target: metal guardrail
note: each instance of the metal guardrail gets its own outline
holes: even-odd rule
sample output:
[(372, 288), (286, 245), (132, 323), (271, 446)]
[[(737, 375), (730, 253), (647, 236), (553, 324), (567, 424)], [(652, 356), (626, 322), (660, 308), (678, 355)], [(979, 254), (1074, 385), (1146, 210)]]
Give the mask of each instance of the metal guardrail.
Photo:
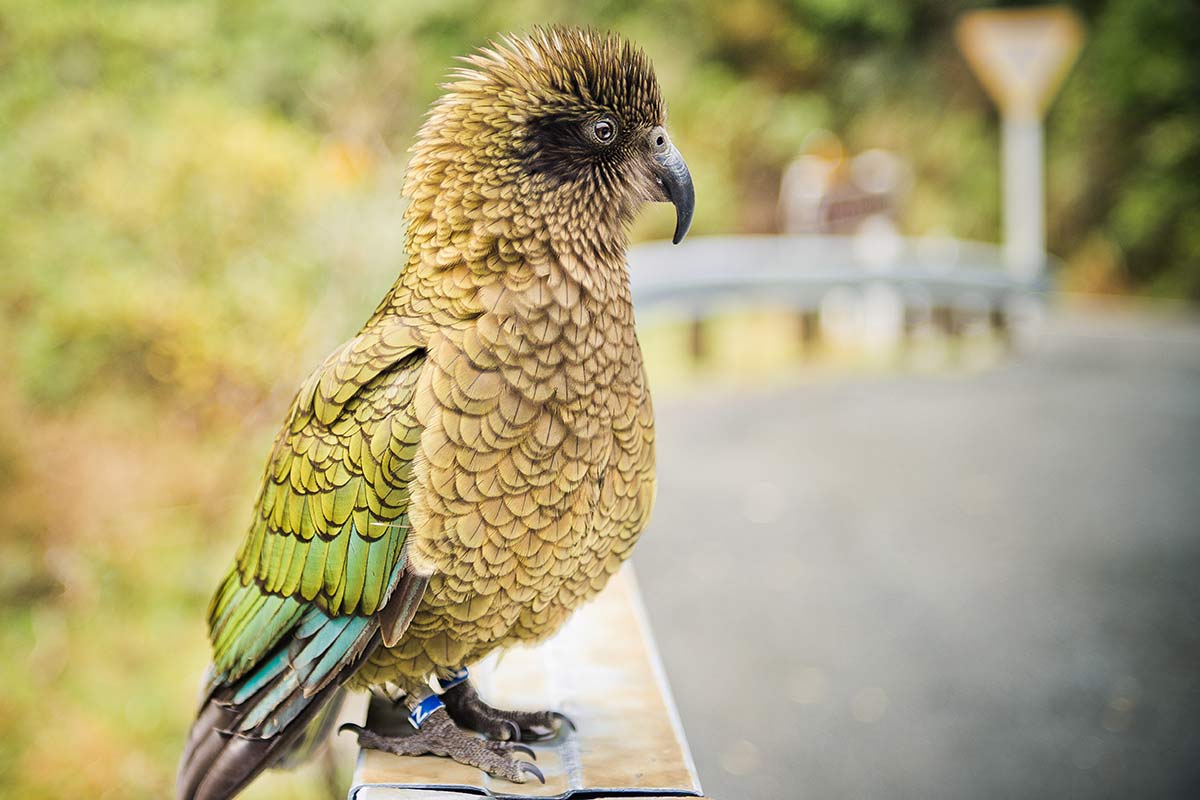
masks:
[[(812, 235), (693, 237), (677, 247), (667, 242), (651, 242), (632, 247), (629, 254), (632, 294), (638, 311), (672, 310), (693, 321), (693, 356), (703, 356), (703, 322), (717, 312), (743, 308), (786, 309), (797, 313), (805, 340), (819, 339), (822, 314), (848, 301), (882, 297), (898, 317), (897, 336), (905, 336), (925, 323), (955, 337), (973, 322), (981, 322), (1008, 340), (1015, 322), (1039, 301), (1047, 286), (1044, 279), (1032, 282), (1014, 277), (1005, 268), (1003, 252), (997, 245), (941, 237), (920, 239), (862, 234), (854, 236)], [(880, 306), (867, 304), (867, 315)]]
[(643, 243), (630, 248), (631, 284), (635, 303), (640, 309), (666, 304), (698, 312), (743, 299), (813, 309), (831, 288), (886, 283), (903, 289), (917, 289), (933, 304), (953, 303), (966, 292), (976, 293), (997, 305), (1016, 295), (1030, 295), (1044, 291), (1044, 283), (1020, 281), (1005, 271), (1000, 248), (990, 244), (952, 239), (897, 239), (878, 243), (865, 236), (795, 235), (767, 236), (694, 237), (677, 246), (664, 242)]

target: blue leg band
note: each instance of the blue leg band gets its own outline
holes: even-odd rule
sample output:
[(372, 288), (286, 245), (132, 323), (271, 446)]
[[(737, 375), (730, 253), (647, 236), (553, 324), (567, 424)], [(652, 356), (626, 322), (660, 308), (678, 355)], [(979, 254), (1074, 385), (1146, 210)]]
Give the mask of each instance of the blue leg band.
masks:
[(433, 713), (440, 708), (445, 707), (438, 694), (431, 694), (420, 702), (411, 712), (408, 716), (409, 723), (415, 728), (419, 728), (424, 721)]

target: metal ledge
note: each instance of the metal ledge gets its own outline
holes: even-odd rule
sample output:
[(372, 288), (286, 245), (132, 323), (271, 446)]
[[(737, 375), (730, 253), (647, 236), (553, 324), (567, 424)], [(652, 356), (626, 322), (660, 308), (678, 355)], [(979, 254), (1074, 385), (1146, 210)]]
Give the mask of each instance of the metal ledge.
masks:
[[(596, 600), (578, 611), (559, 634), (536, 648), (509, 651), (498, 665), (492, 658), (471, 670), (480, 693), (493, 705), (510, 708), (553, 708), (565, 712), (579, 728), (534, 747), (547, 784), (514, 784), (440, 757), (403, 758), (377, 751), (361, 751), (349, 796), (351, 800), (468, 800), (481, 797), (566, 799), (700, 797), (702, 792), (647, 623), (632, 568), (627, 565)], [(367, 723), (378, 731), (402, 724), (402, 716), (382, 703), (372, 703)]]

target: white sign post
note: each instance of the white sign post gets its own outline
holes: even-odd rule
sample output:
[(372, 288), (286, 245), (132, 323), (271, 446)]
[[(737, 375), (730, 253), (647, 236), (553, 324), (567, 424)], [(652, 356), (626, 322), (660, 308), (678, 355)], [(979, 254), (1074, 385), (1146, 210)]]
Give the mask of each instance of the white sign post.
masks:
[(1083, 38), (1083, 25), (1076, 13), (1064, 7), (1050, 6), (1009, 10), (985, 10), (970, 12), (961, 17), (955, 31), (960, 49), (1002, 114), (1004, 217), (1004, 250), (1010, 271), (1017, 277), (1028, 281), (1039, 277), (1045, 265), (1045, 197), (1043, 116), (1079, 51)]

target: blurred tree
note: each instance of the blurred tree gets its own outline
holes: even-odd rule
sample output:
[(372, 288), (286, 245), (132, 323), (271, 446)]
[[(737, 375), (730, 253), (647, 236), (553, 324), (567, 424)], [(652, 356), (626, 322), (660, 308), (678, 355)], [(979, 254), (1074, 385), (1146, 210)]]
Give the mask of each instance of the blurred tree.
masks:
[[(64, 401), (116, 380), (155, 390), (178, 385), (189, 396), (219, 381), (264, 383), (274, 360), (254, 340), (293, 341), (295, 311), (345, 281), (346, 252), (323, 250), (338, 234), (321, 220), (343, 219), (333, 209), (394, 197), (404, 149), (452, 59), (499, 31), (550, 21), (590, 22), (625, 30), (655, 54), (672, 102), (673, 126), (694, 163), (704, 195), (697, 232), (774, 230), (778, 176), (810, 130), (825, 126), (844, 136), (852, 150), (885, 146), (914, 161), (918, 183), (906, 224), (916, 234), (932, 227), (983, 239), (998, 235), (996, 117), (955, 51), (948, 32), (965, 3), (912, 0), (883, 4), (859, 0), (764, 0), (637, 3), (589, 0), (564, 10), (545, 0), (523, 0), (500, 8), (480, 0), (353, 6), (320, 0), (242, 4), (229, 2), (77, 4), (11, 0), (0, 11), (0, 208), (9, 232), (0, 242), (0, 255), (12, 276), (0, 294), (11, 328), (18, 383), (38, 401)], [(1105, 253), (1117, 285), (1200, 298), (1200, 11), (1187, 0), (1080, 2), (1092, 39), (1052, 115), (1050, 133), (1052, 249), (1074, 262)], [(357, 274), (374, 287), (385, 285), (399, 255), (393, 245), (383, 253), (358, 251)], [(322, 342), (345, 331), (332, 328), (314, 333)], [(640, 231), (659, 233), (662, 219)]]

